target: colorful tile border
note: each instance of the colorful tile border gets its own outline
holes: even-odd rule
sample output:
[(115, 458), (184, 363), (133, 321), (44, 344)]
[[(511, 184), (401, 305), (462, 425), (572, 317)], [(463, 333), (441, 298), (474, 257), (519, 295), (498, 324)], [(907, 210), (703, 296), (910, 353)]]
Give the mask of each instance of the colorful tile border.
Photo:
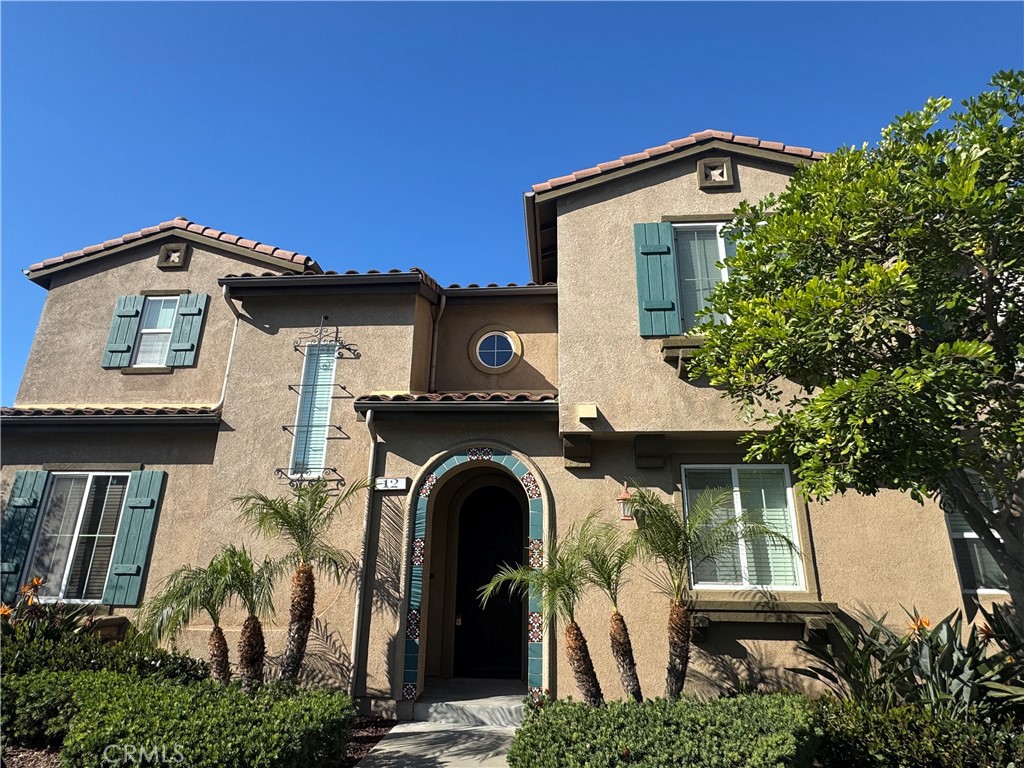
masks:
[[(406, 633), (402, 695), (403, 700), (414, 700), (418, 695), (419, 646), (422, 599), (424, 584), (424, 567), (427, 509), (431, 492), (446, 472), (466, 462), (489, 462), (500, 466), (515, 476), (522, 484), (528, 500), (529, 530), (527, 542), (529, 564), (535, 569), (543, 566), (543, 500), (539, 483), (527, 465), (509, 453), (488, 447), (474, 447), (450, 455), (433, 469), (424, 479), (413, 496), (416, 501), (413, 523), (413, 540), (410, 555), (409, 602), (406, 620)], [(529, 618), (526, 634), (528, 649), (527, 685), (531, 692), (543, 690), (543, 624), (538, 597), (532, 593), (529, 598)]]

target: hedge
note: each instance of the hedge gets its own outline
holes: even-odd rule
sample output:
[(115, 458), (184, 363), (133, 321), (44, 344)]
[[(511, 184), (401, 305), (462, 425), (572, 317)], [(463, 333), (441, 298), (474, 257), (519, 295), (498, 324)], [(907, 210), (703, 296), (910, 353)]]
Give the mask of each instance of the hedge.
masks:
[(659, 699), (642, 703), (614, 702), (595, 708), (580, 703), (557, 701), (529, 714), (516, 735), (508, 755), (509, 768), (592, 768), (612, 766), (630, 766), (704, 768), (807, 768), (811, 763), (817, 743), (814, 704), (800, 694), (747, 695), (704, 702), (688, 699), (672, 702)]
[(855, 703), (826, 699), (821, 701), (819, 709), (819, 725), (824, 737), (817, 756), (821, 768), (964, 768), (1002, 768), (1013, 765), (1024, 768), (1024, 726), (1007, 723), (991, 723), (977, 720), (967, 721), (944, 712), (933, 713), (919, 706), (901, 706), (884, 711)]
[(289, 685), (267, 685), (252, 698), (233, 685), (228, 687), (208, 680), (186, 685), (114, 672), (76, 672), (41, 672), (23, 676), (5, 675), (2, 681), (3, 693), (2, 728), (6, 744), (17, 746), (62, 748), (62, 764), (77, 767), (136, 763), (147, 764), (172, 763), (198, 768), (288, 768), (313, 765), (332, 766), (344, 761), (355, 712), (348, 696), (321, 690), (301, 690)]

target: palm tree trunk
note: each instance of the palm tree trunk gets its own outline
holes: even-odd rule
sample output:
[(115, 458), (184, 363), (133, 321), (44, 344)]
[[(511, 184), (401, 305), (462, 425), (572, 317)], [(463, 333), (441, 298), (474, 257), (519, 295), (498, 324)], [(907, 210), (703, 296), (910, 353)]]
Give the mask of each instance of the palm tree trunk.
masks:
[(643, 698), (637, 672), (636, 665), (628, 629), (623, 617), (618, 610), (613, 610), (611, 615), (610, 630), (611, 650), (619, 671), (621, 681), (625, 694), (638, 702), (642, 702)]
[(568, 661), (583, 699), (586, 704), (593, 706), (598, 706), (603, 703), (603, 695), (600, 684), (595, 672), (585, 637), (577, 622), (569, 620), (566, 625), (565, 634)]
[(243, 690), (248, 693), (253, 692), (261, 686), (264, 680), (265, 641), (261, 623), (257, 617), (251, 615), (244, 621), (239, 642), (239, 659)]
[(681, 695), (684, 685), (689, 661), (691, 637), (691, 619), (688, 607), (680, 600), (673, 599), (671, 602), (668, 625), (668, 634), (669, 656), (666, 680), (666, 697), (670, 700), (677, 700)]
[(305, 654), (314, 611), (315, 595), (315, 583), (311, 565), (304, 563), (298, 566), (293, 575), (290, 608), (290, 617), (287, 635), (287, 641), (282, 663), (282, 679), (295, 682)]
[(218, 625), (214, 625), (209, 638), (208, 647), (210, 662), (210, 672), (213, 679), (224, 684), (229, 683), (231, 675), (229, 665), (229, 651), (222, 628)]

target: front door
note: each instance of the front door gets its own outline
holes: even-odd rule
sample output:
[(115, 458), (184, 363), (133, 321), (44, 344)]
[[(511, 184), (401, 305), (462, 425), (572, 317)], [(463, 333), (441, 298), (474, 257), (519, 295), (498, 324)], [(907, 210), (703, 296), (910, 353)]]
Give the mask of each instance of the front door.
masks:
[(516, 567), (522, 563), (524, 552), (524, 514), (520, 500), (511, 492), (498, 486), (487, 486), (472, 492), (463, 503), (459, 517), (459, 527), (453, 673), (457, 677), (522, 679), (523, 648), (523, 598), (510, 596), (507, 589), (492, 598), (485, 609), (480, 606), (478, 594), (481, 586), (487, 583), (505, 563)]

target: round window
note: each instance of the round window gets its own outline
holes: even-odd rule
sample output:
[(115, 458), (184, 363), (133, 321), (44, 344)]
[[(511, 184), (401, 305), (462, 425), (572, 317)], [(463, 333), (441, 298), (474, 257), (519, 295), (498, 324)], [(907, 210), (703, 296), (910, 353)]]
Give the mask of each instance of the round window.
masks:
[(477, 357), (484, 366), (492, 369), (501, 368), (509, 364), (515, 356), (515, 347), (509, 336), (502, 332), (490, 332), (481, 337), (477, 345)]

